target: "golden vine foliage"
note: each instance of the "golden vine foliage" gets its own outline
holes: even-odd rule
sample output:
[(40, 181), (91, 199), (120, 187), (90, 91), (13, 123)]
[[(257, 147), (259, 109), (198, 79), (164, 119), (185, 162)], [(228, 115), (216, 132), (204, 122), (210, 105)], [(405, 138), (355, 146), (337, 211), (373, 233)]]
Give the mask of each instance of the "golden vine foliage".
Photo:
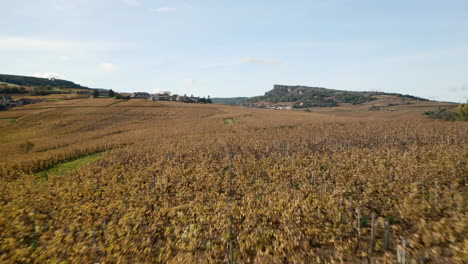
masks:
[[(230, 261), (234, 263), (365, 263), (369, 257), (382, 263), (397, 263), (396, 251), (405, 237), (408, 242), (406, 250), (409, 260), (439, 263), (462, 263), (467, 261), (466, 210), (468, 163), (468, 124), (460, 122), (445, 122), (419, 119), (395, 120), (332, 117), (309, 113), (271, 111), (212, 105), (192, 105), (147, 102), (137, 100), (115, 104), (108, 100), (70, 100), (69, 104), (63, 101), (0, 113), (0, 118), (19, 118), (16, 123), (0, 128), (0, 263), (220, 263)], [(84, 166), (69, 175), (49, 175), (47, 181), (38, 181), (34, 174), (58, 164), (98, 152), (105, 152), (103, 159)], [(368, 256), (372, 211), (376, 217), (375, 244), (372, 255)], [(22, 153), (17, 146), (26, 139), (37, 145), (31, 153)], [(384, 227), (387, 220), (390, 224), (389, 249), (384, 251)], [(236, 124), (224, 124), (224, 118), (235, 118)], [(358, 210), (361, 217), (359, 231), (357, 227)]]

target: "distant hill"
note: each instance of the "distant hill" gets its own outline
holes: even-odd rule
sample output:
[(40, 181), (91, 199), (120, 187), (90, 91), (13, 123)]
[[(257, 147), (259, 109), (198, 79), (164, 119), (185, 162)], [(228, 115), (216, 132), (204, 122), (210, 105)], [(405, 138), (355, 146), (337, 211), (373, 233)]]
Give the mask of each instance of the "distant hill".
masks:
[(372, 92), (364, 92), (337, 90), (317, 87), (278, 85), (274, 85), (273, 89), (265, 93), (265, 95), (239, 99), (237, 98), (216, 98), (215, 103), (233, 104), (231, 102), (236, 102), (237, 104), (254, 105), (269, 103), (275, 104), (284, 103), (291, 105), (295, 108), (322, 107), (332, 107), (347, 104), (357, 105), (362, 104), (376, 100), (378, 96), (384, 95), (401, 98), (403, 100), (430, 101), (427, 99), (421, 98), (414, 96), (394, 93)]
[(0, 82), (20, 86), (41, 86), (58, 87), (62, 88), (85, 89), (90, 89), (90, 88), (77, 84), (71, 81), (64, 80), (58, 79), (53, 79), (41, 78), (25, 76), (12, 75), (0, 74)]

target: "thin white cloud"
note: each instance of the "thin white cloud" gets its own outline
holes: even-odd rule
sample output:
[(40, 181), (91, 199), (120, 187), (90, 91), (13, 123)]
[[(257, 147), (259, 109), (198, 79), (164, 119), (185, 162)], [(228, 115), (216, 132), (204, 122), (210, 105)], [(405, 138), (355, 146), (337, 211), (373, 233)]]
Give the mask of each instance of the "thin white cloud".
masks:
[(130, 6), (139, 6), (140, 4), (138, 0), (123, 0), (123, 2)]
[(158, 94), (163, 93), (164, 93), (164, 90), (160, 88), (155, 88), (153, 91), (153, 93), (157, 93), (155, 94), (160, 93)]
[(61, 11), (73, 9), (77, 7), (76, 4), (78, 3), (74, 3), (71, 1), (58, 1), (54, 6), (53, 4), (53, 8), (58, 11)]
[(70, 61), (71, 59), (71, 57), (63, 55), (61, 56), (59, 56), (59, 60), (64, 61)]
[(73, 80), (74, 83), (87, 87), (93, 87), (95, 86), (95, 82), (91, 80), (87, 80), (86, 82), (86, 79), (83, 83), (81, 80)]
[(108, 72), (112, 72), (116, 71), (117, 67), (112, 63), (106, 62), (104, 62), (100, 64), (100, 67), (104, 70)]
[(23, 37), (0, 37), (0, 49), (11, 49), (15, 50), (28, 49), (61, 49), (71, 45), (65, 41), (51, 40), (47, 40), (31, 38)]
[(219, 68), (229, 67), (238, 65), (242, 64), (242, 61), (236, 60), (234, 61), (229, 61), (219, 62), (207, 64), (201, 66), (202, 69)]
[(191, 9), (193, 8), (192, 5), (188, 4), (189, 3), (185, 3), (181, 5), (182, 8)]
[(429, 99), (433, 101), (441, 101), (440, 97), (436, 96), (428, 96), (427, 99)]
[(220, 62), (203, 65), (201, 67), (202, 69), (219, 68), (237, 66), (244, 64), (260, 64), (269, 66), (281, 64), (281, 62), (277, 60), (271, 59), (263, 59), (255, 57), (243, 57), (245, 58), (235, 60)]
[(276, 60), (270, 59), (263, 59), (255, 57), (246, 57), (241, 60), (245, 63), (263, 64), (266, 65), (275, 65), (280, 64), (280, 62)]
[(458, 87), (454, 87), (450, 88), (450, 91), (454, 93), (463, 92), (468, 92), (468, 86), (464, 85), (462, 85)]
[(186, 87), (194, 87), (207, 84), (207, 81), (205, 80), (190, 78), (185, 78), (181, 80)]
[(191, 86), (195, 84), (197, 82), (192, 78), (186, 78), (183, 80), (184, 84), (189, 85)]
[(63, 75), (53, 72), (46, 72), (44, 73), (35, 73), (34, 72), (33, 77), (41, 78), (54, 79), (64, 79)]
[(162, 13), (174, 12), (177, 11), (177, 8), (173, 7), (169, 7), (165, 6), (167, 7), (151, 8), (150, 9), (151, 12)]
[[(78, 80), (72, 80), (68, 79), (61, 74), (54, 72), (45, 72), (43, 73), (36, 73), (32, 74), (33, 77), (51, 79), (59, 79), (71, 81), (77, 84), (82, 84), (82, 82)], [(88, 83), (93, 83), (90, 81), (88, 81)]]
[(67, 8), (61, 5), (55, 5), (54, 8), (58, 11), (62, 11), (66, 9)]
[(78, 50), (105, 50), (117, 48), (128, 45), (128, 43), (124, 43), (102, 42), (80, 41), (69, 41), (53, 39), (46, 39), (30, 37), (16, 36), (0, 36), (0, 50), (15, 50), (26, 51), (49, 50), (55, 51), (62, 50), (72, 50), (75, 52)]

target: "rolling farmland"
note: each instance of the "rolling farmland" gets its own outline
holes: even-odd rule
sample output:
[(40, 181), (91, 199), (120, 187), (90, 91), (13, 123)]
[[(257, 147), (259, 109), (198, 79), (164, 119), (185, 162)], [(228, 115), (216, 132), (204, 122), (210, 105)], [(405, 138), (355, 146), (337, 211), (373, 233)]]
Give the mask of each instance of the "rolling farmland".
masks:
[(0, 112), (0, 250), (0, 263), (347, 263), (396, 263), (404, 258), (409, 263), (462, 263), (467, 261), (466, 210), (468, 163), (468, 124), (464, 122), (447, 122), (428, 119), (420, 113), (432, 105), (388, 106), (396, 111), (369, 112), (366, 108), (332, 108), (310, 112), (269, 110), (218, 105), (189, 104), (140, 100), (82, 99), (43, 102)]

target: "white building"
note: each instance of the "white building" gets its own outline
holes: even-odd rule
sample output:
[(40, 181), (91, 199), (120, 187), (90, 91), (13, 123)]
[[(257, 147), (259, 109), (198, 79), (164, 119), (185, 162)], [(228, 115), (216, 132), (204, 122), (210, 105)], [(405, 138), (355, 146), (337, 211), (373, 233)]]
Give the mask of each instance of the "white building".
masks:
[(146, 92), (134, 92), (133, 94), (132, 92), (131, 98), (150, 98), (150, 94)]

